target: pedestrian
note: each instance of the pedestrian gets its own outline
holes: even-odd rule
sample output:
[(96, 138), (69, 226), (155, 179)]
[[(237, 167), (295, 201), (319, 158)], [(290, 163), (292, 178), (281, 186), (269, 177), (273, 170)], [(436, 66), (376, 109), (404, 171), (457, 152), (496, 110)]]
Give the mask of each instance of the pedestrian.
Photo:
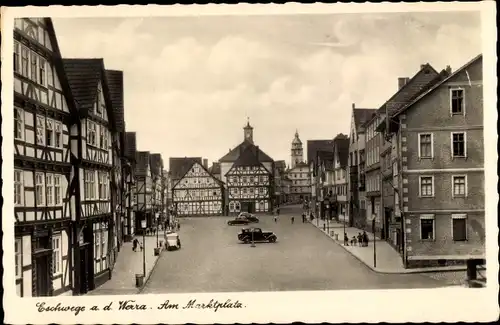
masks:
[(364, 243), (363, 238), (360, 232), (359, 231), (357, 238), (358, 246), (363, 246)]
[(303, 212), (302, 215), (302, 222), (305, 223), (306, 215), (305, 217), (305, 212)]
[(292, 216), (291, 219), (291, 223), (294, 224), (294, 216)]
[(275, 214), (274, 218), (274, 222), (277, 223), (277, 217)]
[(139, 242), (137, 238), (136, 237), (133, 241), (133, 246), (132, 248), (135, 253), (136, 250)]
[(356, 236), (353, 236), (351, 240), (351, 246), (356, 246), (357, 241)]
[(315, 218), (313, 213), (311, 211), (310, 216), (311, 223), (314, 219)]
[(363, 231), (362, 238), (363, 236), (363, 246), (367, 247), (368, 245), (368, 241), (369, 241), (366, 231)]
[(180, 229), (180, 224), (181, 223), (177, 222), (177, 231), (181, 230)]
[(344, 233), (344, 246), (349, 246), (349, 240), (347, 234), (348, 233)]

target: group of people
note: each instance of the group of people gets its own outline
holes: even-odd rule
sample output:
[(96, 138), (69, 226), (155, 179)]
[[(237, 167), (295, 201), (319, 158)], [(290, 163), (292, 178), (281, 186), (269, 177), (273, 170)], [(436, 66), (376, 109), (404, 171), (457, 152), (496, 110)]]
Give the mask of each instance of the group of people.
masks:
[(349, 246), (349, 241), (352, 247), (357, 245), (363, 247), (367, 247), (368, 245), (369, 239), (367, 234), (364, 230), (363, 233), (358, 233), (358, 235), (353, 237), (349, 240), (347, 233), (344, 233), (344, 244), (345, 246)]

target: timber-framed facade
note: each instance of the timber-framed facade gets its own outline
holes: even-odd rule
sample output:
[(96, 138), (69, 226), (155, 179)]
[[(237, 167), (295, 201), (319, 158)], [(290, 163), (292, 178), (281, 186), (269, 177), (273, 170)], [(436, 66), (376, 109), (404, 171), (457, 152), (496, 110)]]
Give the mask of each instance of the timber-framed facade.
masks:
[(272, 212), (272, 199), (274, 186), (272, 182), (272, 172), (266, 169), (253, 152), (252, 147), (247, 147), (235, 162), (226, 175), (229, 201), (229, 213), (247, 212), (255, 213)]
[(52, 22), (49, 18), (19, 18), (14, 20), (14, 188), (15, 240), (15, 269), (17, 294), (22, 297), (43, 296), (55, 296), (63, 294), (71, 294), (72, 282), (71, 218), (75, 216), (74, 206), (70, 205), (72, 191), (70, 187), (71, 163), (69, 152), (69, 127), (71, 123), (71, 114), (75, 109), (63, 66), (59, 49)]
[(77, 212), (74, 221), (74, 259), (75, 263), (74, 274), (75, 283), (74, 294), (84, 294), (94, 289), (109, 279), (111, 275), (111, 270), (114, 260), (113, 244), (115, 235), (113, 231), (116, 202), (116, 194), (111, 192), (116, 189), (114, 170), (116, 164), (112, 142), (117, 132), (111, 99), (103, 61), (102, 59), (63, 59), (64, 66), (75, 101), (78, 113), (71, 127), (70, 135), (71, 141), (71, 157), (73, 161), (73, 170), (71, 182), (71, 187), (75, 189), (74, 201)]
[(224, 200), (224, 187), (223, 183), (210, 173), (207, 168), (197, 161), (192, 160), (185, 174), (173, 185), (172, 192), (173, 203), (177, 212), (178, 216), (211, 216), (223, 214)]

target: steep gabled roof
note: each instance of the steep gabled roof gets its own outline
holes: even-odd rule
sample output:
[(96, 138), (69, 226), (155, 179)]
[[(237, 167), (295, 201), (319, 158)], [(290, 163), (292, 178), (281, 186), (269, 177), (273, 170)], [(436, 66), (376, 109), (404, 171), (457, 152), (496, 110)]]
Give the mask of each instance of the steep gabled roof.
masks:
[(367, 120), (363, 125), (364, 127), (374, 120), (376, 116), (387, 113), (391, 115), (425, 90), (428, 84), (434, 81), (440, 74), (428, 63), (421, 66), (420, 70), (402, 87), (397, 90), (378, 110), (377, 113)]
[(54, 66), (62, 88), (64, 92), (70, 112), (75, 113), (77, 112), (77, 102), (72, 92), (70, 87), (68, 78), (65, 71), (63, 61), (54, 28), (53, 23), (51, 18), (43, 18), (47, 29), (46, 29), (51, 43)]
[(97, 92), (99, 81), (101, 81), (104, 97), (106, 104), (108, 118), (108, 122), (114, 127), (116, 126), (112, 103), (110, 97), (110, 93), (107, 81), (105, 76), (104, 59), (88, 59), (73, 58), (69, 59), (63, 59), (64, 70), (65, 70), (73, 96), (76, 101), (76, 107), (81, 118), (87, 117), (90, 110), (92, 110), (97, 97)]
[(334, 164), (334, 158), (333, 145), (332, 147), (332, 151), (318, 151), (317, 154), (317, 158), (318, 158), (320, 162), (324, 163), (325, 169), (328, 170), (333, 170)]
[(219, 162), (234, 162), (238, 159), (239, 155), (249, 147), (251, 148), (251, 149), (256, 156), (258, 151), (258, 158), (260, 162), (273, 162), (273, 159), (252, 143), (246, 140), (245, 140), (237, 146), (231, 150), (226, 155), (219, 159)]
[(150, 161), (151, 171), (153, 176), (160, 176), (163, 168), (163, 161), (161, 155), (162, 154), (156, 153), (152, 153), (154, 154), (150, 154)]
[(333, 139), (330, 139), (326, 140), (308, 140), (307, 143), (307, 160), (309, 163), (313, 162), (317, 162), (316, 161), (317, 152), (322, 150), (327, 151), (332, 151), (333, 149)]
[(141, 176), (147, 176), (147, 172), (148, 168), (150, 165), (150, 152), (146, 151), (140, 151), (136, 152), (136, 175)]
[(186, 165), (187, 167), (181, 177), (175, 180), (175, 184), (171, 188), (175, 188), (182, 180), (192, 168), (195, 165), (199, 165), (204, 171), (208, 173), (208, 175), (214, 179), (216, 183), (217, 183), (222, 186), (223, 186), (224, 182), (223, 182), (214, 176), (214, 174), (209, 171), (203, 164), (196, 160), (186, 160)]
[(194, 162), (196, 162), (203, 166), (201, 157), (169, 157), (169, 170), (172, 180), (174, 181), (178, 180), (183, 177), (192, 166)]
[(116, 126), (118, 131), (122, 132), (125, 130), (124, 109), (124, 94), (123, 73), (122, 71), (114, 70), (106, 70), (105, 73), (106, 79), (108, 83), (110, 95), (111, 102), (115, 117)]
[(341, 167), (343, 167), (347, 166), (348, 162), (349, 148), (349, 138), (335, 138), (334, 143), (335, 151), (338, 156)]
[(221, 170), (220, 163), (216, 162), (213, 162), (211, 167), (209, 168), (209, 172), (215, 175), (220, 174), (221, 172)]
[(254, 153), (251, 146), (248, 146), (247, 148), (243, 150), (243, 152), (239, 155), (238, 159), (234, 162), (233, 167), (237, 167), (256, 166), (261, 166), (261, 164), (258, 158)]
[(463, 71), (476, 62), (482, 59), (482, 54), (480, 54), (468, 62), (460, 68), (451, 74), (443, 73), (445, 70), (442, 71), (439, 76), (435, 78), (434, 83), (423, 92), (419, 93), (418, 95), (414, 97), (412, 101), (398, 110), (394, 112), (393, 116), (397, 116), (428, 95), (452, 78)]
[(354, 122), (356, 129), (363, 125), (366, 121), (370, 119), (377, 111), (377, 109), (358, 108), (354, 108), (353, 111), (354, 118)]
[(136, 132), (126, 132), (125, 135), (125, 143), (124, 147), (125, 147), (124, 153), (125, 151), (125, 156), (127, 159), (135, 161), (136, 157), (137, 146), (136, 143)]

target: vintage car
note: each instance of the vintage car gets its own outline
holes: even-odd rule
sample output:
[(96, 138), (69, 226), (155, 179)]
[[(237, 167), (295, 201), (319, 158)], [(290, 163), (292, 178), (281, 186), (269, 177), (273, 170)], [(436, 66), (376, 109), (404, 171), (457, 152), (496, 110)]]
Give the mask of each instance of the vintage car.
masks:
[(239, 240), (245, 243), (258, 242), (268, 242), (273, 243), (277, 241), (277, 236), (272, 232), (264, 232), (259, 228), (245, 228), (241, 230), (241, 231), (238, 235), (238, 240)]
[(259, 218), (256, 216), (248, 212), (241, 212), (238, 216), (238, 217), (242, 217), (246, 218), (249, 222), (254, 223), (259, 223)]
[(226, 223), (231, 226), (234, 225), (247, 225), (251, 222), (246, 217), (238, 216), (235, 219), (231, 220), (230, 220)]
[(175, 232), (169, 232), (165, 235), (166, 243), (166, 248), (168, 251), (173, 250), (177, 250), (181, 248), (181, 243), (179, 235)]

